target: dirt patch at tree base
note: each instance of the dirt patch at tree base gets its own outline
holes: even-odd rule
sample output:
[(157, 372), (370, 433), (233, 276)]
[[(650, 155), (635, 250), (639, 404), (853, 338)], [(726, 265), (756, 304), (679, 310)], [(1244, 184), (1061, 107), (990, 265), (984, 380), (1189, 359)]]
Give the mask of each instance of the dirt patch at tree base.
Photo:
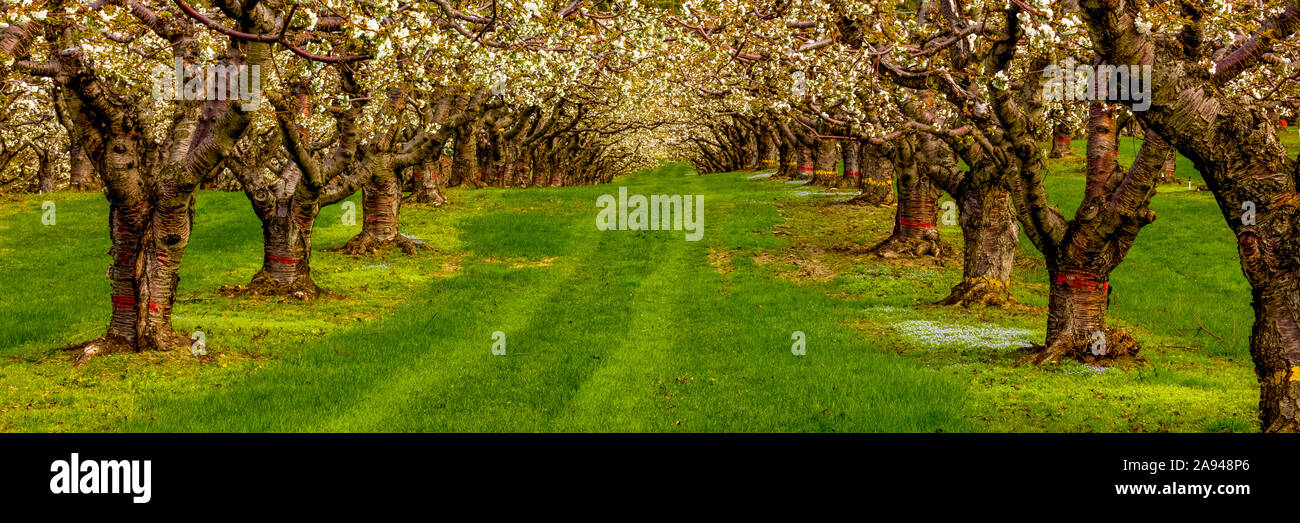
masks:
[(74, 366), (83, 366), (94, 356), (106, 354), (126, 352), (140, 352), (145, 349), (154, 350), (168, 350), (190, 346), (190, 339), (181, 331), (171, 330), (149, 342), (131, 341), (119, 335), (111, 334), (105, 334), (89, 341), (70, 344), (59, 348), (60, 351), (74, 352)]
[(419, 250), (432, 248), (427, 245), (400, 234), (391, 239), (383, 240), (364, 232), (355, 236), (342, 246), (325, 250), (329, 252), (338, 252), (352, 256), (383, 253), (396, 248), (407, 254), (415, 254)]
[(341, 296), (321, 288), (309, 277), (301, 278), (290, 284), (281, 284), (263, 273), (260, 273), (251, 280), (249, 285), (243, 286), (224, 285), (218, 288), (217, 293), (225, 298), (233, 298), (250, 296), (257, 297), (277, 297), (290, 298), (302, 301), (312, 301), (323, 298), (336, 298)]

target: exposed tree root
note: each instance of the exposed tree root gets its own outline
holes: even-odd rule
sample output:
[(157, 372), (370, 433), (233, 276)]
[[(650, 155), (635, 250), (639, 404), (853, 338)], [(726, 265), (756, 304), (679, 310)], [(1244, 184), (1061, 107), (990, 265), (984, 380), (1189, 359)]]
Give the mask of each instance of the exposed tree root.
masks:
[(1139, 343), (1126, 328), (1107, 327), (1105, 332), (1104, 351), (1099, 350), (1094, 354), (1094, 345), (1098, 340), (1080, 340), (1067, 336), (1051, 341), (1046, 346), (1036, 344), (1019, 350), (1027, 353), (1029, 362), (1040, 365), (1059, 361), (1066, 358), (1089, 364), (1111, 364), (1118, 360), (1137, 358), (1140, 348)]
[(140, 352), (144, 350), (156, 350), (163, 351), (189, 346), (190, 340), (181, 332), (168, 329), (166, 332), (159, 331), (133, 342), (119, 335), (113, 334), (105, 334), (89, 341), (72, 344), (59, 348), (63, 351), (75, 351), (74, 366), (83, 366), (93, 357), (99, 355), (122, 352)]
[(339, 252), (349, 255), (359, 255), (380, 253), (396, 248), (400, 249), (407, 254), (414, 254), (421, 249), (429, 249), (430, 247), (422, 242), (418, 242), (400, 234), (395, 235), (392, 239), (382, 240), (366, 232), (362, 232), (348, 241), (345, 245), (326, 251)]
[(1273, 421), (1268, 427), (1264, 428), (1263, 432), (1268, 433), (1288, 433), (1292, 434), (1296, 433), (1300, 433), (1300, 424), (1294, 419), (1280, 417)]
[(836, 189), (855, 189), (858, 184), (852, 177), (841, 176), (837, 175), (828, 180), (827, 186)]
[(303, 301), (310, 301), (320, 298), (335, 296), (334, 294), (317, 286), (310, 276), (298, 277), (294, 282), (286, 284), (277, 281), (264, 271), (259, 271), (252, 279), (248, 286), (223, 286), (218, 289), (219, 294), (228, 298), (247, 296), (280, 296), (291, 297)]
[(449, 199), (442, 193), (440, 189), (434, 188), (435, 189), (414, 192), (402, 201), (404, 205), (410, 203), (425, 203), (430, 204), (435, 207), (439, 207), (451, 203)]
[(967, 278), (953, 288), (948, 296), (935, 305), (952, 306), (963, 306), (967, 307), (978, 306), (982, 307), (991, 306), (997, 307), (1017, 303), (1010, 293), (1008, 282), (989, 277)]
[(952, 252), (935, 234), (934, 237), (916, 238), (910, 238), (894, 235), (871, 248), (869, 252), (877, 256), (887, 259), (905, 257), (923, 257), (928, 256), (941, 257)]
[(891, 206), (894, 202), (891, 192), (888, 198), (878, 194), (873, 194), (869, 192), (864, 192), (842, 203), (847, 205), (868, 206), (873, 206), (882, 207)]

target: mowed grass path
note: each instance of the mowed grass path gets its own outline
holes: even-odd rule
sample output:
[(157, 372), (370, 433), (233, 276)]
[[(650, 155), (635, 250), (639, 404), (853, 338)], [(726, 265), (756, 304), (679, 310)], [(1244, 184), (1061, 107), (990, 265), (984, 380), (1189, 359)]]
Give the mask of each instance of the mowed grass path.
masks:
[[(340, 225), (337, 206), (320, 216), (314, 263), (319, 283), (344, 297), (310, 304), (223, 298), (214, 294), (218, 285), (246, 283), (260, 260), (259, 230), (241, 194), (200, 193), (195, 235), (184, 261), (177, 328), (204, 330), (214, 358), (203, 362), (184, 353), (103, 356), (77, 370), (53, 347), (93, 336), (107, 314), (102, 196), (59, 194), (59, 226), (40, 226), (40, 195), (3, 203), (0, 248), (5, 260), (0, 276), (16, 285), (0, 311), (7, 319), (0, 337), (0, 430), (273, 431), (963, 431), (980, 429), (967, 413), (968, 380), (912, 359), (898, 357), (875, 338), (848, 327), (861, 313), (861, 304), (829, 296), (823, 288), (777, 277), (773, 266), (755, 262), (753, 254), (784, 248), (789, 242), (773, 229), (783, 220), (773, 200), (795, 201), (789, 186), (748, 180), (742, 175), (695, 176), (682, 166), (668, 166), (601, 186), (552, 189), (452, 191), (452, 207), (403, 209), (403, 230), (436, 246), (438, 252), (353, 259), (318, 251), (339, 244), (358, 228)], [(706, 194), (704, 240), (687, 243), (683, 231), (600, 231), (595, 228), (596, 198), (624, 184), (632, 194)], [(790, 354), (794, 331), (806, 333), (807, 355)], [(493, 356), (494, 331), (506, 336), (507, 355)]]

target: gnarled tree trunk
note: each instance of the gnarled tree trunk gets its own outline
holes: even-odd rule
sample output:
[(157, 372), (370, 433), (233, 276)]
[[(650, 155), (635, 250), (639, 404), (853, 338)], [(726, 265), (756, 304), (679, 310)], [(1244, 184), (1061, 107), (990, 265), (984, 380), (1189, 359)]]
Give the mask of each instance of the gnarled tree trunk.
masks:
[(947, 253), (950, 249), (942, 243), (936, 224), (937, 216), (936, 202), (941, 193), (928, 178), (920, 174), (916, 163), (910, 163), (900, 173), (898, 180), (898, 204), (895, 215), (895, 226), (890, 236), (872, 248), (872, 253), (885, 258), (892, 258), (906, 256), (931, 256), (938, 257)]
[(1062, 158), (1072, 154), (1071, 143), (1071, 137), (1069, 127), (1065, 125), (1059, 124), (1053, 127), (1052, 142), (1052, 147), (1049, 154), (1049, 158)]
[(451, 162), (451, 158), (439, 157), (435, 159), (426, 161), (412, 168), (412, 194), (406, 198), (406, 202), (431, 204), (436, 207), (446, 204), (451, 203), (442, 192), (449, 175)]
[(387, 155), (380, 154), (372, 157), (373, 161), (362, 168), (370, 169), (372, 173), (363, 188), (363, 218), (362, 231), (337, 250), (346, 254), (356, 255), (381, 252), (396, 247), (408, 254), (413, 254), (419, 249), (428, 247), (422, 243), (418, 243), (399, 233), (399, 214), (401, 195), (397, 177), (388, 163)]
[(939, 304), (969, 306), (999, 306), (1013, 301), (1010, 292), (1010, 278), (1013, 267), (1015, 249), (1019, 241), (1019, 229), (1009, 193), (1002, 188), (979, 192), (978, 196), (967, 196), (960, 199), (960, 220), (964, 242), (964, 253), (963, 278)]
[(836, 187), (840, 180), (837, 168), (840, 157), (839, 146), (835, 140), (825, 139), (818, 139), (813, 169), (812, 184), (827, 187)]
[(481, 125), (479, 120), (457, 129), (454, 144), (454, 153), (448, 186), (458, 186), (464, 183), (469, 183), (479, 187), (483, 186), (480, 176), (478, 157), (478, 135)]
[(879, 145), (868, 143), (861, 143), (857, 183), (861, 194), (848, 202), (854, 204), (884, 206), (894, 203), (895, 199), (894, 185), (895, 177), (895, 169), (891, 162), (882, 152)]
[(814, 151), (809, 147), (800, 144), (797, 148), (797, 171), (793, 178), (797, 180), (812, 180), (815, 169), (815, 158)]

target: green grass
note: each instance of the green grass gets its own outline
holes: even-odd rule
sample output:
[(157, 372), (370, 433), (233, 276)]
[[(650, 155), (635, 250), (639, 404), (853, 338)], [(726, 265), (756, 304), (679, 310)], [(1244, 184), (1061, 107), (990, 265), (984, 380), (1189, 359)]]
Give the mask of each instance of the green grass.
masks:
[[(0, 273), (8, 288), (0, 313), (0, 431), (1194, 431), (1255, 430), (1257, 390), (1245, 344), (1250, 325), (1248, 294), (1229, 234), (1207, 193), (1161, 192), (1154, 205), (1160, 218), (1144, 232), (1115, 276), (1114, 320), (1134, 327), (1144, 344), (1144, 361), (1102, 371), (1071, 363), (1043, 368), (1021, 364), (1007, 339), (995, 350), (953, 336), (930, 345), (914, 336), (933, 327), (1026, 329), (1032, 341), (1042, 337), (1046, 287), (1040, 256), (1022, 242), (1014, 292), (1026, 306), (1015, 310), (954, 310), (929, 306), (960, 278), (959, 257), (942, 266), (884, 262), (854, 253), (888, 234), (889, 209), (847, 209), (791, 184), (754, 179), (739, 173), (699, 176), (672, 164), (593, 188), (451, 190), (452, 206), (403, 208), (402, 229), (437, 248), (432, 252), (353, 258), (325, 252), (359, 230), (340, 223), (338, 206), (324, 210), (317, 223), (313, 266), (318, 283), (343, 297), (307, 303), (221, 298), (219, 286), (246, 283), (260, 264), (260, 228), (242, 194), (200, 192), (194, 235), (184, 261), (175, 321), (179, 329), (205, 331), (212, 360), (201, 361), (183, 351), (100, 356), (78, 369), (56, 347), (96, 336), (108, 316), (103, 196), (71, 193), (14, 197), (0, 203)], [(621, 185), (634, 194), (705, 194), (705, 238), (687, 243), (682, 232), (597, 231), (595, 199)], [(1048, 192), (1065, 209), (1073, 210), (1083, 183), (1074, 160), (1053, 163)], [(57, 202), (58, 225), (41, 226), (41, 201)], [(795, 357), (790, 351), (793, 331), (806, 333), (807, 356)], [(490, 354), (496, 331), (506, 334), (507, 356)], [(959, 247), (960, 231), (947, 226), (944, 238)], [(1224, 342), (1199, 331), (1196, 317)]]

